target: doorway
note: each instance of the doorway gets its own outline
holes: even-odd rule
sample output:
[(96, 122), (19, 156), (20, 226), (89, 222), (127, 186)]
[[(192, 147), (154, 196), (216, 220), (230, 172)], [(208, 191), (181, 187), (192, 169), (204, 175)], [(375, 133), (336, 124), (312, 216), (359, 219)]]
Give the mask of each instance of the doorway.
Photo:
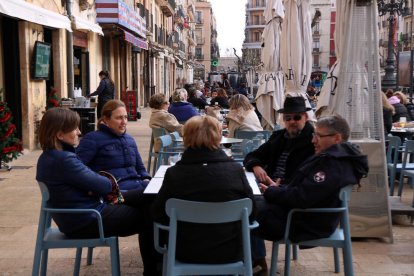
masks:
[(85, 96), (90, 94), (90, 85), (89, 62), (89, 52), (85, 50), (85, 48), (78, 47), (74, 47), (74, 60), (73, 64), (74, 68), (73, 73), (74, 71), (74, 88), (77, 89), (81, 89), (82, 93), (81, 95)]
[(14, 19), (5, 17), (0, 17), (2, 33), (2, 45), (4, 56), (3, 55), (4, 66), (3, 70), (4, 74), (4, 90), (5, 100), (13, 115), (13, 122), (16, 126), (16, 137), (22, 140), (22, 115), (21, 92), (20, 65), (19, 50), (18, 21)]

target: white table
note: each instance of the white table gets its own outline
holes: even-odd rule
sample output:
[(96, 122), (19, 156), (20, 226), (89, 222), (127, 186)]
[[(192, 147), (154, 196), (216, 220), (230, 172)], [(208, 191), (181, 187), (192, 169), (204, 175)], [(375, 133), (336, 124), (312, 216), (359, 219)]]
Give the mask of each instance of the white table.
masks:
[[(225, 137), (223, 136), (220, 142), (220, 144), (227, 144), (242, 143), (243, 141), (243, 139), (235, 138), (231, 138)], [(183, 138), (181, 137), (175, 140), (178, 142), (183, 142)]]
[[(170, 166), (168, 165), (161, 165), (154, 176), (151, 180), (148, 185), (144, 191), (144, 194), (157, 194), (159, 191), (162, 185), (166, 171)], [(261, 193), (253, 173), (245, 171), (246, 177), (253, 191), (254, 196), (255, 195), (261, 195)]]

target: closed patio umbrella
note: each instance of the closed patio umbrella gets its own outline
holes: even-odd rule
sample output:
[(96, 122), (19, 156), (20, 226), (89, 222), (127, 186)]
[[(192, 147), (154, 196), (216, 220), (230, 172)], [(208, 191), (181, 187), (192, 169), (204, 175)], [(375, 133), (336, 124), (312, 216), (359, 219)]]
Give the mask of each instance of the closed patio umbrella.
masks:
[(323, 85), (318, 99), (316, 111), (317, 116), (327, 115), (334, 113), (337, 107), (335, 98), (337, 95), (338, 82), (338, 78), (340, 75), (340, 63), (343, 52), (344, 39), (348, 24), (350, 21), (351, 1), (345, 0), (341, 1), (336, 1), (336, 16), (334, 37), (335, 45), (335, 52), (337, 59), (335, 63), (331, 68)]
[(257, 108), (262, 115), (263, 123), (265, 129), (273, 130), (277, 120), (278, 115), (277, 110), (282, 108), (284, 96), (284, 90), (283, 73), (280, 66), (280, 47), (281, 25), (284, 15), (284, 10), (282, 0), (269, 0), (266, 4), (266, 8), (264, 13), (266, 24), (262, 37), (264, 45), (261, 58), (264, 65), (264, 70), (260, 76), (259, 87), (256, 97), (256, 104)]
[[(310, 79), (312, 67), (312, 36), (311, 27), (310, 4), (310, 0), (284, 0), (285, 16), (282, 25), (282, 29), (280, 51), (281, 52), (280, 59), (282, 68), (285, 75), (286, 94), (289, 94), (293, 96), (301, 96), (305, 98), (307, 106), (311, 108), (309, 101), (306, 96), (307, 87)], [(308, 114), (311, 120), (314, 116), (311, 110)]]

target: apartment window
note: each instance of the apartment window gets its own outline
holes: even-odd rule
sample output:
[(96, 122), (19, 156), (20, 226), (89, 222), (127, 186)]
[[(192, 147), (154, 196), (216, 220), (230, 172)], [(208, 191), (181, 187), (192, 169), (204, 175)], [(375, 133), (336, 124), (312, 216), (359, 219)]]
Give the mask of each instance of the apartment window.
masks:
[(197, 47), (195, 50), (195, 57), (199, 59), (203, 58), (202, 57), (202, 48)]
[(320, 66), (319, 63), (319, 55), (314, 55), (313, 58), (313, 67), (319, 67)]
[(315, 39), (314, 38), (312, 45), (313, 49), (318, 49), (319, 51), (320, 46), (320, 42), (319, 38)]
[(261, 32), (255, 32), (254, 35), (254, 42), (260, 42), (261, 40)]
[(313, 29), (313, 33), (318, 33), (319, 35), (320, 27), (319, 22), (315, 22), (315, 24), (313, 28), (311, 29)]
[(198, 23), (202, 23), (203, 19), (202, 21), (202, 11), (196, 11), (196, 22)]
[(260, 25), (260, 16), (256, 15), (254, 17), (254, 25)]
[(259, 7), (260, 5), (260, 0), (255, 0), (255, 7)]

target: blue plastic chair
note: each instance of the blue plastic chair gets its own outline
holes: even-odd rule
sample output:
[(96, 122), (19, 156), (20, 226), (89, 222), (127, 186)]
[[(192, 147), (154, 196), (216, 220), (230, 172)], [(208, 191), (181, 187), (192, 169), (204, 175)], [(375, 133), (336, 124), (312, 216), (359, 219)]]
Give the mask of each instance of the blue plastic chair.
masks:
[(147, 170), (150, 174), (152, 162), (152, 158), (154, 158), (153, 175), (154, 175), (156, 171), (156, 167), (158, 155), (155, 151), (154, 148), (154, 143), (155, 139), (163, 135), (165, 135), (168, 133), (166, 129), (162, 128), (152, 128), (152, 133), (150, 143), (149, 151), (148, 156), (148, 161)]
[(173, 148), (173, 141), (170, 134), (166, 134), (168, 135), (162, 135), (157, 138), (155, 138), (160, 140), (160, 151), (159, 149), (157, 161), (155, 168), (154, 166), (156, 172), (160, 166), (163, 165), (167, 165), (168, 163), (168, 158), (172, 155), (181, 154), (182, 152), (181, 150), (177, 150)]
[(411, 179), (411, 184), (413, 187), (414, 173), (414, 161), (412, 161), (414, 154), (414, 140), (406, 140), (405, 144), (402, 163), (397, 164), (396, 167), (396, 171), (400, 171), (400, 175), (398, 191), (398, 196), (400, 196), (401, 198), (403, 187), (403, 181), (405, 176), (410, 177)]
[[(250, 230), (259, 226), (257, 222), (249, 223), (249, 216), (252, 210), (252, 201), (248, 198), (225, 202), (199, 202), (189, 201), (172, 198), (167, 200), (165, 209), (167, 214), (170, 218), (170, 222), (169, 226), (162, 225), (158, 223), (154, 223), (154, 241), (156, 250), (164, 255), (163, 262), (163, 275), (173, 276), (174, 275), (221, 275), (225, 274), (242, 275), (252, 275), (252, 267), (250, 241)], [(177, 261), (175, 257), (176, 249), (177, 225), (178, 221), (206, 224), (226, 223), (230, 222), (241, 221), (241, 228), (243, 244), (243, 261), (224, 264), (199, 264), (185, 263)], [(159, 233), (160, 229), (168, 231), (168, 246), (165, 245), (161, 247), (159, 244)]]
[[(89, 266), (92, 262), (92, 253), (93, 247), (110, 247), (111, 259), (112, 275), (120, 275), (118, 241), (118, 237), (114, 236), (110, 237), (104, 237), (104, 234), (101, 215), (96, 209), (66, 209), (50, 208), (46, 205), (49, 199), (49, 192), (47, 187), (43, 182), (38, 182), (42, 196), (42, 201), (41, 205), (38, 229), (36, 244), (35, 249), (32, 276), (38, 276), (40, 268), (40, 275), (46, 275), (48, 258), (48, 250), (58, 248), (77, 248), (73, 275), (79, 275), (82, 250), (83, 247), (88, 247), (87, 263)], [(99, 233), (99, 238), (87, 239), (71, 239), (67, 237), (55, 227), (51, 227), (51, 213), (70, 213), (74, 214), (87, 213), (94, 213), (98, 221)]]
[(391, 136), (387, 137), (387, 148), (386, 155), (388, 174), (389, 177), (390, 195), (393, 196), (394, 190), (395, 180), (397, 169), (397, 165), (400, 152), (401, 141), (400, 137), (396, 136)]
[[(285, 251), (285, 276), (290, 276), (290, 264), (291, 244), (293, 247), (294, 254), (294, 259), (297, 259), (297, 246), (299, 245), (317, 247), (332, 247), (334, 254), (335, 273), (339, 273), (340, 271), (338, 248), (342, 248), (343, 254), (345, 276), (353, 276), (352, 251), (352, 247), (349, 222), (348, 204), (352, 190), (353, 185), (348, 185), (340, 190), (339, 197), (341, 201), (341, 206), (337, 208), (318, 208), (298, 209), (294, 209), (289, 212), (285, 231), (284, 240), (273, 242), (272, 251), (270, 276), (276, 276), (277, 270), (278, 249), (280, 244), (286, 244)], [(340, 213), (340, 224), (333, 234), (326, 238), (297, 242), (290, 241), (289, 234), (292, 221), (292, 217), (297, 213), (322, 213)]]

